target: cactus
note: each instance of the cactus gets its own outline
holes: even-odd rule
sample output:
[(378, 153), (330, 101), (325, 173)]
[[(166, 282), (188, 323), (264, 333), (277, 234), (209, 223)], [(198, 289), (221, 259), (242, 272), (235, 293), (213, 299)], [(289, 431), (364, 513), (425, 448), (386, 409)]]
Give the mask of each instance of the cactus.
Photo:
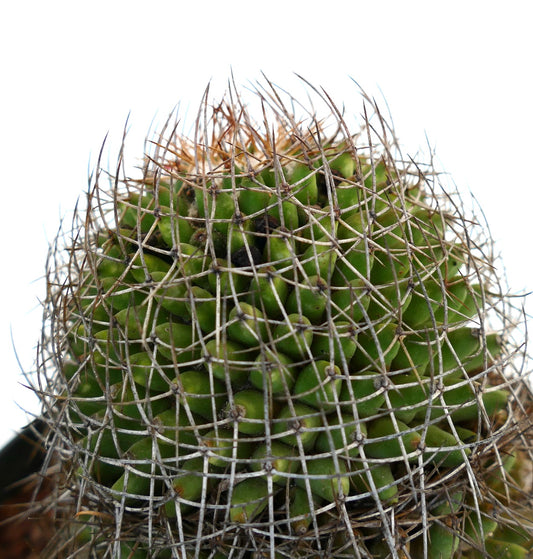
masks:
[(38, 367), (44, 414), (51, 427), (50, 457), (59, 462), (59, 482), (73, 498), (59, 503), (68, 537), (50, 555), (91, 553), (90, 557), (429, 557), (519, 556), (531, 538), (532, 507), (530, 471), (533, 461), (530, 412), (531, 392), (521, 373), (511, 300), (503, 296), (486, 231), (464, 212), (457, 194), (443, 189), (433, 168), (403, 157), (378, 109), (353, 132), (329, 97), (314, 91), (328, 113), (291, 114), (282, 92), (269, 83), (258, 93), (265, 121), (258, 125), (234, 88), (230, 96), (211, 108), (206, 99), (199, 114), (194, 140), (177, 134), (157, 139), (139, 178), (116, 180), (106, 189), (100, 171), (95, 176), (85, 215), (79, 215), (64, 260), (53, 254), (46, 308), (45, 357)]

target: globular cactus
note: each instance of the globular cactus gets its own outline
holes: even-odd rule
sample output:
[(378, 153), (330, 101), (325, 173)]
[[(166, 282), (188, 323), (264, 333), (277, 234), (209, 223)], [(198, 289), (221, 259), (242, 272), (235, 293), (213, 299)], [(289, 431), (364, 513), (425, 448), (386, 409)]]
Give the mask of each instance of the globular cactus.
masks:
[(533, 534), (531, 394), (522, 366), (525, 357), (514, 332), (519, 316), (501, 286), (487, 229), (464, 210), (457, 193), (444, 190), (433, 168), (402, 156), (393, 133), (366, 96), (364, 117), (354, 133), (328, 95), (312, 90), (326, 111), (307, 112), (269, 82), (256, 92), (258, 124), (233, 85), (228, 96), (212, 108), (205, 98), (191, 140), (173, 131), (156, 139), (138, 178), (125, 178), (121, 164), (107, 186), (99, 169), (89, 191), (86, 212), (77, 214), (69, 238), (60, 237), (52, 252), (39, 387), (50, 432), (50, 455), (60, 466), (59, 486), (66, 492), (56, 507), (64, 525), (48, 556), (135, 558), (424, 558), (527, 557)]

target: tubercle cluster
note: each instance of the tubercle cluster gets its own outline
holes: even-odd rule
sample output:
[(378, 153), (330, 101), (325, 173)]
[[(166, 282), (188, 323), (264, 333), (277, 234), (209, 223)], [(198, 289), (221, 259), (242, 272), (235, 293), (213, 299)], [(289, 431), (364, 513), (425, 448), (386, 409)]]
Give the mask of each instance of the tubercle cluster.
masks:
[[(498, 305), (491, 262), (484, 259), (459, 208), (436, 194), (435, 177), (418, 166), (393, 159), (389, 145), (374, 146), (369, 125), (359, 136), (348, 135), (344, 121), (337, 116), (337, 129), (328, 136), (322, 124), (297, 122), (274, 95), (275, 128), (253, 126), (244, 106), (220, 105), (198, 128), (195, 140), (158, 141), (141, 180), (117, 181), (109, 192), (95, 184), (83, 226), (70, 251), (67, 275), (51, 302), (57, 333), (55, 357), (62, 369), (52, 413), (70, 459), (70, 481), (78, 491), (86, 525), (72, 542), (117, 557), (380, 557), (476, 558), (481, 549), (494, 556), (524, 557), (532, 535), (516, 526), (507, 511), (512, 501), (523, 502), (528, 489), (521, 478), (531, 462), (531, 449), (515, 434), (526, 410), (516, 400), (526, 389), (506, 374), (511, 362), (507, 328), (491, 329), (488, 319)], [(108, 534), (120, 534), (119, 541), (101, 538), (106, 514), (114, 518)], [(142, 538), (128, 538), (129, 528), (139, 525)]]

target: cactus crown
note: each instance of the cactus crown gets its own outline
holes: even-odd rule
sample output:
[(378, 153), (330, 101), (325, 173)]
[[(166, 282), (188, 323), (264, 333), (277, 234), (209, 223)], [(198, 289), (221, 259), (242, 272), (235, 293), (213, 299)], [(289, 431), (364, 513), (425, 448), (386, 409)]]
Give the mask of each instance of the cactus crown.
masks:
[(432, 168), (402, 156), (393, 133), (369, 98), (365, 98), (363, 122), (354, 135), (339, 109), (325, 93), (312, 89), (316, 99), (326, 108), (326, 119), (303, 111), (295, 100), (267, 82), (255, 97), (263, 121), (257, 125), (234, 86), (220, 104), (212, 106), (204, 99), (191, 139), (178, 134), (170, 122), (153, 144), (139, 178), (122, 178), (122, 161), (108, 188), (98, 170), (89, 193), (86, 213), (78, 212), (65, 251), (60, 237), (52, 251), (39, 389), (51, 431), (51, 455), (57, 456), (71, 500), (61, 506), (77, 510), (80, 523), (65, 522), (60, 548), (97, 557), (478, 557), (481, 550), (495, 557), (511, 545), (525, 550), (531, 542), (531, 500), (531, 422), (528, 418), (531, 393), (520, 371), (520, 351), (512, 338), (516, 315), (495, 274), (490, 237), (474, 216), (467, 216), (456, 193), (445, 192)]

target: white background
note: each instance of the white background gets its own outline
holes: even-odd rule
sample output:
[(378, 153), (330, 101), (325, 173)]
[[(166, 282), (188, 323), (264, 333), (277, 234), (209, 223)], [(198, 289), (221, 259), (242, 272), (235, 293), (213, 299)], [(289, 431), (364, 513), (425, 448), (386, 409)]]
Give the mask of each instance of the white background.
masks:
[(362, 102), (352, 77), (384, 107), (386, 99), (405, 152), (414, 154), (429, 145), (461, 190), (472, 191), (483, 207), (506, 266), (509, 284), (517, 294), (533, 289), (533, 184), (532, 161), (533, 87), (530, 79), (533, 49), (529, 1), (449, 1), (273, 1), (156, 1), (21, 1), (4, 3), (0, 11), (0, 228), (0, 358), (0, 445), (32, 416), (22, 410), (38, 413), (38, 406), (24, 385), (20, 367), (31, 372), (40, 331), (40, 301), (45, 295), (44, 269), (47, 250), (63, 217), (67, 217), (83, 192), (106, 133), (111, 133), (104, 159), (113, 168), (126, 118), (130, 115), (129, 149), (134, 156), (142, 156), (143, 139), (153, 120), (160, 123), (179, 101), (183, 117), (193, 116), (209, 80), (215, 91), (223, 91), (231, 72), (242, 86), (261, 78), (261, 70), (273, 81), (290, 89), (298, 84), (293, 71), (326, 88), (338, 102), (345, 102), (352, 115), (361, 112)]

